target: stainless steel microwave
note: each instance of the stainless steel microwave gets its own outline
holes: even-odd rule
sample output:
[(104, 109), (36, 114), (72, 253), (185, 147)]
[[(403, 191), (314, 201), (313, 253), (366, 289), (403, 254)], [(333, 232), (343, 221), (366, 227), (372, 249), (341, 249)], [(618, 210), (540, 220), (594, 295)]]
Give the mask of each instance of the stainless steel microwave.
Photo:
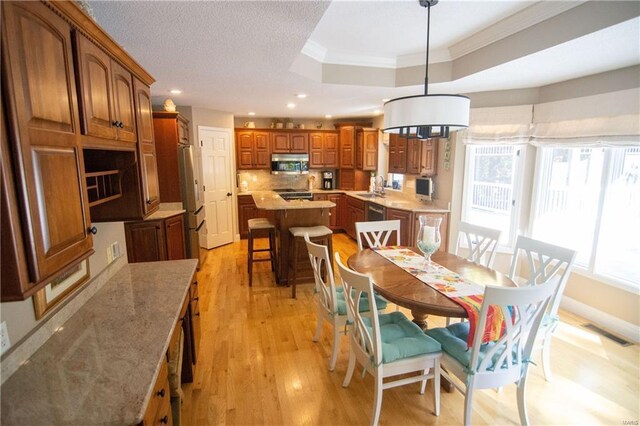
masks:
[(272, 154), (271, 169), (271, 174), (287, 174), (291, 175), (302, 174), (309, 174), (309, 158), (308, 154)]

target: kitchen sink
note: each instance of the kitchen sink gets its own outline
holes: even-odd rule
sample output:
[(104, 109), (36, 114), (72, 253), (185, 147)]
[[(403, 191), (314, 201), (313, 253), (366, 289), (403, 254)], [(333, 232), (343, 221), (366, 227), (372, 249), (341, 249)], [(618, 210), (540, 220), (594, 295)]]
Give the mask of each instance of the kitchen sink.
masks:
[(385, 197), (375, 193), (357, 193), (359, 194), (355, 194), (355, 195), (366, 198), (383, 198)]

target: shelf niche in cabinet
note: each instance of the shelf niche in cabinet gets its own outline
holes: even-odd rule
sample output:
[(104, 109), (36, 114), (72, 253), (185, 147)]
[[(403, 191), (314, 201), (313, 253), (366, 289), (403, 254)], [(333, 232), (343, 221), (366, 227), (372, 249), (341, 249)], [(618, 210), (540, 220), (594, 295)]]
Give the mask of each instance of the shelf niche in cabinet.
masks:
[(89, 202), (89, 206), (92, 207), (118, 198), (122, 196), (122, 191), (120, 179), (120, 174), (118, 170), (111, 170), (107, 171), (85, 173), (88, 194)]

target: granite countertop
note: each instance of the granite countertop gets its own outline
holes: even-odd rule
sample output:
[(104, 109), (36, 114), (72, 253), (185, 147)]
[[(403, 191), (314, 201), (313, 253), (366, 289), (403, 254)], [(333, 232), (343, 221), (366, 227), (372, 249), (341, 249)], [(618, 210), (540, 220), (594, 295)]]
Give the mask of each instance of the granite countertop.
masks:
[(347, 191), (346, 194), (357, 199), (377, 204), (384, 207), (409, 211), (418, 213), (425, 212), (432, 212), (445, 213), (450, 212), (450, 209), (446, 206), (441, 205), (438, 201), (424, 202), (420, 202), (416, 200), (412, 200), (387, 196), (383, 197), (368, 197), (360, 195), (362, 194), (367, 194), (366, 192), (358, 191)]
[(1, 407), (3, 424), (137, 424), (142, 420), (180, 312), (196, 268), (197, 259), (129, 264), (123, 267), (13, 374), (1, 387), (2, 396)]
[(185, 209), (171, 210), (164, 210), (160, 209), (150, 215), (144, 219), (145, 221), (154, 220), (159, 220), (164, 219), (181, 214), (183, 214), (187, 211)]
[(284, 210), (305, 209), (328, 208), (336, 207), (335, 203), (328, 201), (293, 200), (285, 200), (273, 191), (252, 191), (252, 196), (257, 208), (268, 210)]

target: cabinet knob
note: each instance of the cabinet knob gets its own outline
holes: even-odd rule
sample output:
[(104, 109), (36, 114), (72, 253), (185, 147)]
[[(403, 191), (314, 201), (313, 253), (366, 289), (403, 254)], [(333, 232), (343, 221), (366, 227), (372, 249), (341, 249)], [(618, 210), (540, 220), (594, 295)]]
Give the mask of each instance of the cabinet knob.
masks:
[(166, 415), (160, 419), (160, 423), (164, 424), (168, 424), (168, 416)]
[(156, 395), (162, 398), (165, 396), (165, 390), (164, 388), (159, 391), (158, 391)]
[(124, 128), (124, 124), (123, 122), (119, 122), (118, 127), (120, 128)]
[(199, 299), (199, 297), (195, 297), (194, 299), (193, 297), (193, 301), (198, 301)]
[(97, 234), (97, 228), (94, 226), (93, 226), (89, 228), (88, 227), (87, 231), (92, 234), (95, 235)]
[(228, 197), (232, 196), (232, 194), (233, 193), (229, 192), (226, 194)]
[(150, 205), (151, 203), (152, 205), (152, 200), (151, 199), (147, 199), (146, 202), (146, 204)]
[(112, 121), (112, 126), (115, 127), (119, 127), (119, 126), (118, 122), (119, 123), (117, 120), (113, 120), (115, 121)]

